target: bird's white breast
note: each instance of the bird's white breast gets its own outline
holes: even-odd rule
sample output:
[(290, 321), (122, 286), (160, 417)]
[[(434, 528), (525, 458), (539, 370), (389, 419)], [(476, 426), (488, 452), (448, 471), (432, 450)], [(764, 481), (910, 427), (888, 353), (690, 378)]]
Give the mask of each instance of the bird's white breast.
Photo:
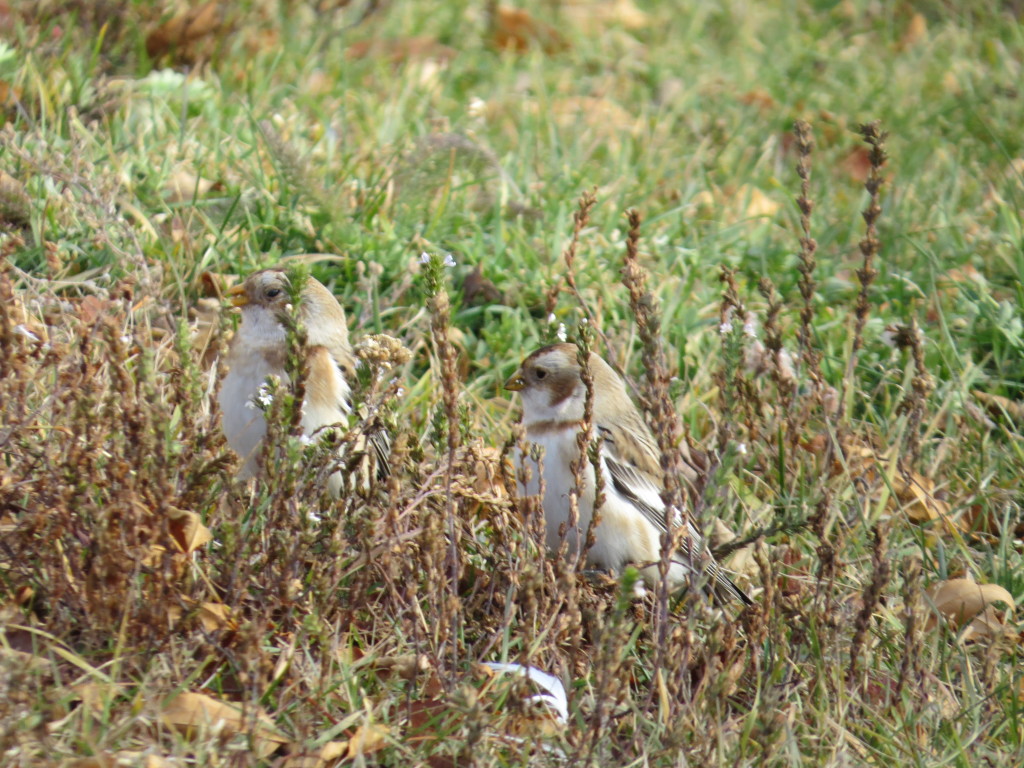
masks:
[(266, 433), (266, 424), (262, 411), (258, 409), (254, 401), (261, 387), (272, 374), (285, 380), (285, 370), (271, 366), (263, 354), (232, 354), (230, 362), (230, 368), (222, 383), (219, 399), (224, 433), (230, 446), (244, 461), (240, 475), (244, 480), (256, 475), (259, 445)]
[[(599, 511), (599, 519), (594, 531), (595, 540), (587, 554), (587, 562), (600, 568), (619, 569), (627, 563), (641, 564), (656, 561), (659, 555), (660, 539), (657, 529), (651, 525), (630, 501), (619, 494), (609, 482), (610, 473), (605, 465), (603, 469), (604, 501)], [(556, 552), (562, 544), (562, 527), (568, 523), (570, 509), (569, 494), (575, 484), (571, 464), (578, 454), (575, 429), (543, 431), (528, 436), (531, 442), (545, 449), (539, 466), (526, 456), (525, 462), (532, 475), (525, 485), (519, 484), (520, 495), (538, 495), (541, 475), (544, 481), (543, 507), (545, 520), (547, 548)], [(585, 537), (593, 515), (595, 478), (593, 467), (588, 462), (584, 472), (583, 486), (578, 505), (578, 525), (566, 528), (564, 537), (571, 553), (577, 550), (579, 540)], [(656, 575), (645, 570), (644, 575), (649, 582)], [(524, 463), (524, 457), (518, 455), (517, 465)]]

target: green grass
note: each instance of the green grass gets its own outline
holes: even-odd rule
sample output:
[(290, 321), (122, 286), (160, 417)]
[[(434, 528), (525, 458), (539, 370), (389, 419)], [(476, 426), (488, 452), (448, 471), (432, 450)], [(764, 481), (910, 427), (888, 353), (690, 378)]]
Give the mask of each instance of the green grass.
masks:
[[(560, 764), (559, 752), (598, 765), (730, 765), (1014, 764), (1023, 758), (1019, 629), (1011, 613), (1006, 634), (967, 642), (922, 600), (921, 590), (964, 573), (1023, 598), (1020, 399), (1024, 396), (1024, 150), (1019, 122), (1024, 35), (1013, 3), (740, 2), (636, 2), (646, 16), (638, 29), (598, 13), (616, 3), (522, 4), (566, 39), (565, 51), (496, 51), (484, 3), (387, 3), (357, 24), (357, 8), (313, 10), (334, 3), (223, 2), (224, 25), (182, 50), (151, 60), (145, 46), (164, 9), (150, 0), (16, 3), (0, 62), (0, 300), (3, 304), (0, 448), (0, 641), (35, 657), (0, 654), (0, 763), (23, 766), (117, 753), (137, 765), (146, 753), (204, 764), (271, 764), (378, 722), (392, 729), (365, 762), (385, 765)], [(642, 348), (621, 276), (630, 207), (642, 212), (640, 251), (660, 312), (675, 406), (692, 438), (721, 455), (702, 509), (742, 537), (770, 531), (730, 562), (759, 605), (737, 619), (686, 602), (665, 625), (651, 600), (630, 600), (616, 584), (591, 585), (543, 553), (497, 483), (479, 478), (512, 434), (516, 408), (500, 385), (524, 356), (584, 314), (566, 285), (564, 257), (581, 192), (597, 194), (572, 273), (620, 368), (640, 383)], [(301, 253), (336, 254), (311, 266), (345, 306), (353, 335), (391, 333), (413, 353), (396, 371), (403, 394), (374, 392), (395, 422), (400, 463), (389, 489), (325, 506), (314, 473), (294, 460), (310, 450), (284, 439), (272, 481), (247, 489), (236, 482), (212, 397), (233, 317), (204, 305), (203, 273), (238, 276)], [(179, 734), (159, 723), (160, 703), (177, 691), (195, 691), (264, 708), (289, 743), (261, 759), (245, 735)], [(768, 277), (779, 295), (778, 334), (798, 365), (793, 381), (743, 367), (750, 338), (720, 334), (724, 266), (763, 340), (769, 307), (757, 284)], [(876, 120), (887, 133), (875, 282), (850, 377), (867, 167), (858, 125)], [(811, 234), (818, 242), (811, 339), (820, 356), (821, 387), (800, 358), (800, 193), (793, 122), (812, 123)], [(481, 674), (474, 661), (526, 662), (562, 678), (569, 692), (569, 725), (541, 727), (517, 685)], [(442, 375), (420, 253), (452, 253), (457, 266), (444, 269), (457, 380)], [(350, 54), (361, 41), (405, 40), (415, 34), (451, 47), (451, 59)], [(178, 509), (197, 514), (215, 538), (189, 557), (168, 552)], [(910, 472), (935, 484), (926, 508), (946, 510), (955, 527), (922, 520), (900, 482)], [(887, 345), (887, 326), (919, 324), (925, 380), (908, 350)], [(463, 440), (453, 467), (454, 517), (447, 517), (446, 438), (455, 420)], [(464, 302), (465, 279), (478, 266), (496, 293)], [(227, 604), (231, 626), (203, 627), (198, 604)], [(207, 355), (192, 330), (199, 316), (212, 323)], [(863, 610), (864, 596), (887, 567), (892, 574)], [(80, 683), (97, 683), (101, 698), (83, 702)], [(846, 394), (841, 418), (824, 400)], [(846, 455), (823, 456), (833, 440)]]

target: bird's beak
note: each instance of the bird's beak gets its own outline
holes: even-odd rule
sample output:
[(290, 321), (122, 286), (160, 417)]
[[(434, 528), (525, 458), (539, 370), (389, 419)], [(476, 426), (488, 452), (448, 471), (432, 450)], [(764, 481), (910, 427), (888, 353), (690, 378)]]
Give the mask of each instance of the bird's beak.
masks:
[(231, 304), (236, 307), (241, 307), (246, 306), (249, 302), (249, 300), (245, 290), (244, 284), (239, 284), (229, 289), (228, 294)]
[(521, 368), (519, 369), (505, 382), (504, 387), (506, 390), (517, 391), (523, 390), (526, 384)]

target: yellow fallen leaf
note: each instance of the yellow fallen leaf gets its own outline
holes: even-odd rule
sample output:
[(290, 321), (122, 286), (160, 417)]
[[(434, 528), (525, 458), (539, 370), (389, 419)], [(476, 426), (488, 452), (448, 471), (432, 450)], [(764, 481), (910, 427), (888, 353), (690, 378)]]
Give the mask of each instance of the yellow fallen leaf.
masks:
[(204, 694), (185, 692), (176, 695), (165, 701), (160, 711), (160, 719), (164, 724), (177, 730), (190, 739), (200, 730), (211, 731), (215, 729), (228, 736), (251, 732), (253, 749), (259, 757), (267, 757), (288, 740), (278, 732), (271, 719), (261, 710), (253, 706), (246, 707), (244, 711), (241, 705), (218, 700)]
[(346, 755), (347, 759), (352, 759), (360, 755), (368, 755), (381, 750), (386, 746), (386, 736), (392, 731), (388, 726), (380, 724), (370, 724), (358, 727), (349, 740)]
[[(979, 584), (968, 578), (957, 578), (940, 582), (929, 588), (926, 593), (933, 606), (946, 620), (954, 630), (966, 626), (963, 636), (964, 640), (989, 638), (1001, 634), (1008, 616), (1015, 610), (1015, 603), (1008, 590), (996, 584)], [(1002, 616), (994, 604), (1002, 602), (1009, 606)], [(929, 628), (935, 626), (936, 620), (933, 616), (928, 623)]]

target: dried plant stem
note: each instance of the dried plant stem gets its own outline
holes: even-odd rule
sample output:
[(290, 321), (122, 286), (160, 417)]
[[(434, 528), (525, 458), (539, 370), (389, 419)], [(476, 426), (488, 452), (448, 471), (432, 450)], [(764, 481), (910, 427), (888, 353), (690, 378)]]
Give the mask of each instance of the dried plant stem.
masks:
[[(581, 235), (589, 223), (591, 211), (597, 202), (593, 191), (584, 191), (579, 198), (577, 209), (573, 215), (573, 231), (569, 243), (563, 253), (563, 259), (565, 266), (563, 277), (566, 285), (590, 324), (593, 331), (600, 337), (605, 350), (606, 358), (613, 367), (618, 368), (614, 349), (601, 329), (598, 319), (584, 299), (577, 285), (575, 273), (575, 264)], [(548, 316), (554, 313), (561, 288), (561, 280), (556, 280), (546, 293), (545, 308)]]
[(798, 270), (800, 274), (799, 287), (803, 303), (800, 315), (799, 348), (809, 376), (815, 381), (820, 381), (819, 356), (811, 343), (813, 311), (813, 301), (816, 284), (815, 277), (817, 241), (811, 236), (810, 219), (815, 205), (810, 196), (811, 158), (814, 146), (810, 123), (799, 119), (794, 126), (794, 131), (798, 153), (797, 173), (801, 181), (800, 195), (796, 200), (800, 213), (800, 222), (801, 232)]
[[(681, 478), (692, 468), (683, 456), (685, 437), (669, 391), (670, 376), (661, 333), (661, 321), (656, 299), (647, 287), (648, 274), (639, 264), (639, 250), (641, 215), (633, 208), (626, 212), (630, 228), (627, 238), (622, 280), (629, 293), (629, 303), (643, 347), (642, 359), (645, 375), (643, 401), (660, 452), (663, 487), (661, 493), (667, 534), (663, 536), (658, 568), (660, 578), (656, 592), (657, 613), (655, 618), (658, 654), (654, 669), (663, 669), (668, 629), (669, 569), (680, 545), (689, 558), (689, 569), (695, 588), (689, 594), (703, 594), (697, 588), (701, 575), (697, 564), (700, 560), (699, 554), (693, 551), (694, 541), (682, 541), (686, 529), (677, 522), (686, 508)], [(654, 692), (653, 687), (646, 706), (652, 705)], [(694, 524), (700, 529), (700, 520), (694, 520)]]
[(919, 562), (909, 557), (904, 559), (902, 568), (903, 578), (902, 596), (903, 600), (904, 637), (903, 654), (893, 697), (894, 702), (898, 701), (905, 686), (910, 679), (920, 677), (920, 647), (921, 643), (919, 621), (916, 608), (920, 593), (921, 567)]
[(855, 686), (858, 674), (858, 662), (872, 618), (881, 601), (883, 591), (889, 580), (891, 571), (890, 563), (887, 557), (885, 533), (879, 525), (873, 529), (872, 563), (871, 578), (863, 594), (863, 604), (855, 620), (850, 652), (850, 661), (847, 676), (847, 686)]
[(852, 345), (843, 382), (843, 390), (836, 421), (842, 425), (845, 416), (849, 390), (852, 384), (858, 353), (863, 344), (863, 331), (866, 324), (870, 308), (869, 291), (878, 273), (874, 266), (880, 247), (877, 229), (877, 222), (881, 214), (880, 191), (883, 181), (881, 170), (887, 158), (884, 146), (887, 134), (880, 130), (880, 121), (860, 125), (858, 131), (870, 148), (870, 170), (865, 185), (870, 197), (868, 206), (862, 213), (866, 227), (865, 237), (859, 242), (863, 265), (857, 272), (860, 288), (855, 306), (855, 319)]
[(462, 614), (458, 607), (458, 587), (461, 574), (461, 560), (458, 549), (458, 537), (459, 527), (455, 509), (455, 498), (452, 489), (456, 471), (456, 458), (460, 443), (460, 417), (458, 405), (459, 384), (457, 370), (456, 351), (449, 338), (451, 306), (448, 294), (444, 284), (444, 268), (435, 254), (427, 266), (429, 299), (428, 306), (431, 316), (431, 336), (440, 365), (442, 401), (446, 419), (446, 435), (447, 451), (444, 488), (445, 492), (445, 518), (448, 542), (447, 564), (449, 592), (446, 609), (441, 612), (450, 622), (448, 627), (452, 646), (452, 668), (458, 667), (459, 638), (458, 623)]
[(895, 327), (894, 339), (896, 346), (901, 349), (910, 349), (914, 367), (910, 391), (898, 407), (898, 412), (909, 414), (905, 438), (907, 450), (900, 458), (901, 471), (908, 472), (920, 461), (921, 443), (920, 430), (924, 417), (928, 399), (934, 387), (934, 383), (925, 365), (922, 333), (914, 317), (908, 325)]
[(580, 367), (581, 379), (586, 389), (583, 422), (576, 436), (578, 454), (570, 464), (573, 475), (573, 487), (570, 493), (570, 526), (578, 526), (578, 503), (586, 483), (586, 469), (589, 463), (594, 472), (595, 492), (591, 518), (586, 531), (577, 548), (576, 561), (577, 570), (585, 563), (587, 553), (596, 541), (595, 531), (600, 519), (600, 510), (604, 503), (603, 480), (601, 467), (599, 442), (595, 438), (593, 418), (594, 400), (594, 380), (590, 365), (593, 329), (589, 322), (581, 321), (578, 328), (577, 345), (577, 361)]

